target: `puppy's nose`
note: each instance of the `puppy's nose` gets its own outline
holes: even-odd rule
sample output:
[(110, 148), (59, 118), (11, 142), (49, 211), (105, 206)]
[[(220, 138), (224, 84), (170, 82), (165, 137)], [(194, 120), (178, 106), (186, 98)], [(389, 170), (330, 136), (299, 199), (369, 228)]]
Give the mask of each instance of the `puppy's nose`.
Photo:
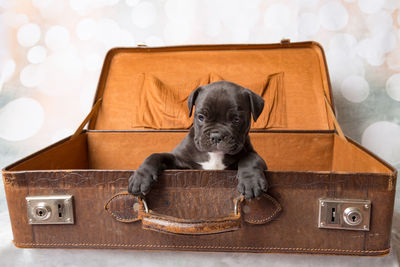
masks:
[(210, 138), (212, 142), (212, 143), (217, 144), (221, 142), (223, 137), (222, 136), (220, 133), (212, 133), (210, 134)]

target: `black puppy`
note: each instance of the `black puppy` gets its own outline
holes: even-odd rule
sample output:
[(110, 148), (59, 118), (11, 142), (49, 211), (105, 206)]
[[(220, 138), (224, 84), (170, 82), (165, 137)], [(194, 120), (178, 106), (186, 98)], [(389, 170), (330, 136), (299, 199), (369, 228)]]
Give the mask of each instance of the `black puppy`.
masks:
[(163, 170), (168, 169), (201, 169), (212, 170), (237, 169), (238, 186), (237, 190), (247, 198), (259, 197), (262, 192), (267, 190), (267, 183), (264, 173), (267, 167), (263, 159), (254, 151), (248, 135), (251, 123), (251, 113), (255, 122), (264, 108), (264, 100), (258, 95), (249, 90), (231, 82), (221, 81), (197, 88), (188, 98), (189, 118), (192, 114), (193, 106), (195, 106), (194, 122), (188, 134), (180, 144), (171, 153), (154, 153), (147, 158), (129, 179), (128, 191), (135, 195), (145, 194), (149, 192), (152, 183), (156, 181)]

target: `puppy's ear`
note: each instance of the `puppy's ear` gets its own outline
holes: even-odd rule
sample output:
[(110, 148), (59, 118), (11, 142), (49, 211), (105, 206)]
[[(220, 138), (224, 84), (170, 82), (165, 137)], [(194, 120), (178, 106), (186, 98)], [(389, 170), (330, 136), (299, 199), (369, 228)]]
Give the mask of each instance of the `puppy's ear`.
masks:
[(193, 109), (194, 104), (195, 106), (195, 101), (199, 93), (202, 89), (201, 85), (200, 87), (196, 88), (190, 95), (189, 94), (188, 101), (189, 117), (191, 117)]
[(264, 107), (264, 99), (260, 96), (256, 94), (250, 90), (247, 90), (248, 92), (250, 104), (250, 106), (254, 121), (258, 121), (257, 120), (261, 113)]

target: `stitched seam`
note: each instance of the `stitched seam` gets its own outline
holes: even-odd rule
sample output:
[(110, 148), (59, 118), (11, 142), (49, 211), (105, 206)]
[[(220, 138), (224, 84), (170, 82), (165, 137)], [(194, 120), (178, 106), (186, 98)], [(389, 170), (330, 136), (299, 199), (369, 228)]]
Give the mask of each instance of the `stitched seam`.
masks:
[(276, 208), (277, 208), (273, 213), (273, 214), (268, 217), (264, 219), (257, 219), (259, 220), (253, 219), (254, 220), (249, 219), (245, 219), (246, 222), (253, 223), (264, 223), (268, 222), (278, 213), (282, 211), (282, 207), (281, 206), (275, 199), (268, 195), (266, 195), (267, 198), (272, 201)]
[[(240, 229), (240, 225), (235, 225), (228, 228), (224, 228), (217, 231), (200, 232), (190, 233), (189, 234), (189, 235), (196, 236), (206, 235), (223, 233), (233, 231)], [(145, 229), (159, 232), (169, 234), (180, 235), (184, 235), (187, 233), (185, 232), (176, 232), (170, 231), (160, 228), (155, 227), (151, 225), (143, 225), (143, 229)]]
[(275, 210), (273, 214), (268, 217), (264, 219), (252, 220), (249, 219), (245, 220), (246, 222), (255, 223), (264, 223), (268, 222), (278, 213), (283, 209), (279, 208), (276, 210)]
[(117, 215), (110, 211), (109, 207), (108, 209), (108, 204), (110, 204), (110, 202), (116, 198), (121, 198), (127, 195), (129, 195), (130, 194), (126, 192), (122, 192), (115, 195), (108, 200), (105, 205), (104, 208), (111, 216), (117, 219), (117, 221), (124, 222), (135, 222), (141, 219), (137, 218), (138, 219), (132, 219), (132, 217), (131, 217), (127, 219), (121, 217)]
[(63, 246), (67, 245), (78, 246), (100, 246), (109, 247), (113, 246), (126, 247), (140, 247), (163, 248), (195, 248), (206, 249), (210, 248), (229, 249), (238, 249), (261, 250), (281, 250), (304, 251), (316, 251), (339, 252), (348, 252), (369, 253), (386, 252), (390, 251), (390, 248), (385, 249), (381, 250), (359, 250), (337, 249), (310, 248), (287, 248), (265, 247), (241, 247), (235, 246), (237, 247), (221, 246), (205, 246), (175, 245), (172, 246), (168, 245), (159, 245), (137, 244), (118, 244), (86, 243), (23, 243), (13, 242), (17, 245), (55, 246)]
[(143, 216), (142, 222), (144, 220), (147, 222), (152, 219), (159, 220), (166, 220), (170, 222), (182, 224), (199, 224), (203, 223), (207, 225), (212, 225), (221, 223), (232, 223), (237, 222), (240, 217), (238, 216), (235, 218), (230, 218), (218, 220), (218, 218), (213, 220), (214, 219), (208, 220), (197, 220), (199, 221), (193, 220), (194, 221), (190, 220), (185, 221), (184, 219), (180, 220), (180, 218), (170, 218), (166, 219), (157, 215), (151, 214), (147, 215)]

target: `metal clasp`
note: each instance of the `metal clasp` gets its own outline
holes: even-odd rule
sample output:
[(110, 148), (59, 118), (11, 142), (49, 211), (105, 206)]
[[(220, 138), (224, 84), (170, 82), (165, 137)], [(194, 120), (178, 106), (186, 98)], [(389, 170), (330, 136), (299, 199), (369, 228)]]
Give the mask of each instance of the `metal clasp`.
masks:
[(338, 229), (351, 230), (365, 231), (369, 231), (370, 226), (371, 208), (371, 201), (367, 200), (351, 199), (331, 199), (323, 198), (319, 200), (319, 211), (318, 228)]
[(244, 200), (244, 196), (242, 195), (240, 195), (240, 196), (234, 199), (234, 214), (237, 215), (238, 215), (239, 211), (239, 204)]
[(72, 195), (52, 195), (48, 196), (30, 196), (26, 197), (27, 208), (28, 224), (73, 224), (74, 222), (73, 202)]
[(144, 198), (139, 196), (138, 198), (139, 200), (143, 205), (144, 211), (145, 209), (145, 213), (149, 213), (149, 211), (147, 203)]

